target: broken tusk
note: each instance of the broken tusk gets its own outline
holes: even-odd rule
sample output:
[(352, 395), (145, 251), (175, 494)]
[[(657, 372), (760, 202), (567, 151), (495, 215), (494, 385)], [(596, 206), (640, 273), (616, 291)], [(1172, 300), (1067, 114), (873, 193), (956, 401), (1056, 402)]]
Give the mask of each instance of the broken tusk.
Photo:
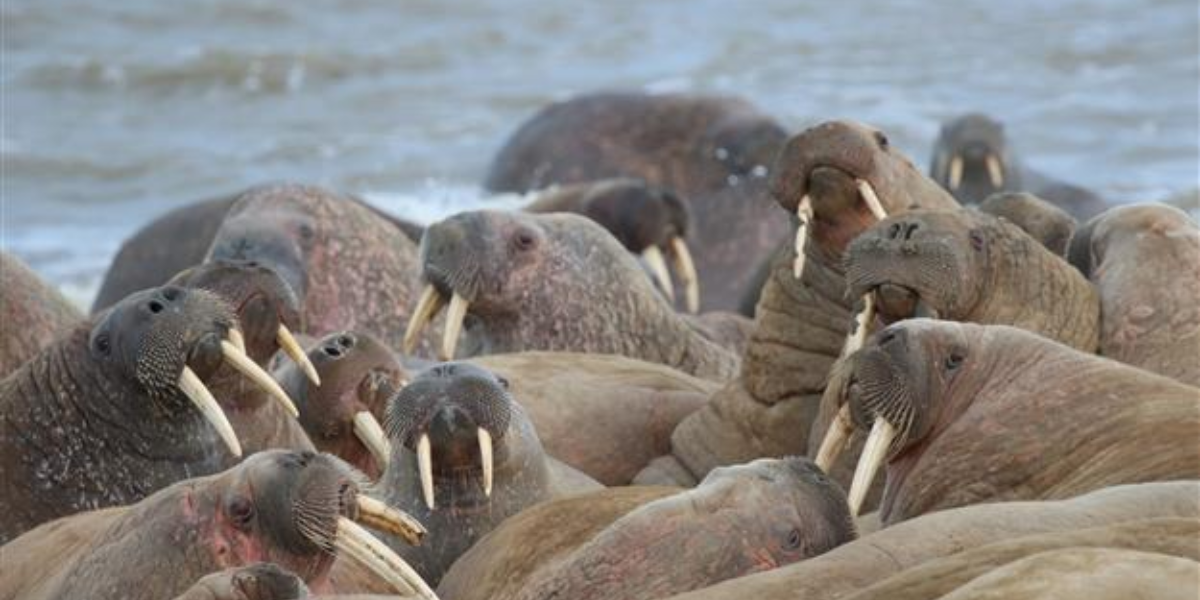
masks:
[(896, 435), (896, 429), (882, 416), (877, 415), (873, 426), (864, 446), (852, 480), (848, 499), (851, 515), (857, 516), (860, 508), (879, 468), (883, 463), (889, 448)]
[(358, 562), (385, 581), (403, 595), (417, 595), (428, 600), (438, 600), (435, 593), (414, 569), (385, 544), (355, 522), (345, 517), (339, 517), (337, 523), (336, 548)]
[(302, 370), (310, 381), (315, 385), (319, 387), (321, 384), (319, 374), (302, 347), (287, 327), (281, 323), (277, 330), (276, 340), (280, 347)]
[(368, 527), (393, 534), (402, 538), (410, 545), (416, 546), (420, 544), (427, 531), (423, 525), (408, 513), (392, 507), (374, 498), (363, 494), (359, 494), (356, 501), (358, 510), (357, 521)]
[(377, 419), (369, 411), (360, 411), (354, 415), (353, 421), (355, 434), (372, 455), (380, 472), (385, 471), (390, 461), (390, 443)]
[(202, 381), (190, 368), (185, 366), (182, 371), (178, 383), (178, 387), (192, 402), (209, 422), (213, 425), (233, 456), (242, 457), (242, 449), (235, 433), (227, 417), (220, 406)]
[(432, 466), (431, 443), (428, 434), (421, 434), (417, 443), (417, 458), (419, 475), (424, 499), (428, 509), (432, 511), (436, 508), (435, 502)]
[(693, 314), (699, 313), (700, 301), (700, 290), (698, 278), (693, 259), (686, 243), (682, 237), (673, 237), (670, 242), (675, 268), (685, 288), (685, 298), (687, 311)]
[(840, 357), (847, 357), (862, 348), (869, 333), (870, 326), (874, 321), (876, 314), (874, 298), (874, 294), (870, 292), (863, 296), (864, 307), (855, 317), (855, 329), (847, 338), (845, 342)]
[(663, 292), (670, 302), (674, 303), (674, 294), (673, 285), (663, 255), (657, 246), (650, 245), (642, 251), (641, 255), (654, 281)]
[(276, 381), (252, 360), (235, 346), (227, 340), (221, 340), (221, 347), (222, 353), (227, 364), (239, 371), (278, 402), (293, 417), (299, 417), (299, 412), (294, 403)]
[(452, 297), (447, 312), (440, 359), (445, 361), (454, 360), (457, 342), (461, 333), (463, 323), (469, 304), (461, 295), (455, 292)]
[(424, 329), (440, 311), (444, 304), (444, 299), (432, 284), (426, 284), (409, 320), (402, 343), (404, 354), (412, 354), (420, 335)]
[(797, 215), (799, 223), (795, 239), (795, 245), (796, 257), (793, 266), (794, 277), (798, 280), (802, 276), (806, 260), (805, 248), (808, 236), (809, 229), (812, 225), (814, 214), (810, 197), (806, 194), (801, 200), (797, 208)]

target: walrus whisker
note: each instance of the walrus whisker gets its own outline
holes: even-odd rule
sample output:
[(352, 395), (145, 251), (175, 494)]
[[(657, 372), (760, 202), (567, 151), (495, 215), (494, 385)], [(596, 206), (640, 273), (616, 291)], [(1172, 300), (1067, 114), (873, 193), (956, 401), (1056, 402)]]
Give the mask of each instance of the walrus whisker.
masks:
[(948, 185), (950, 191), (955, 191), (960, 188), (963, 170), (963, 160), (960, 155), (955, 154), (950, 163)]
[(319, 387), (321, 384), (321, 379), (315, 367), (310, 360), (302, 347), (287, 327), (281, 323), (277, 330), (277, 342), (282, 350), (300, 367), (307, 377), (314, 385)]
[(687, 311), (694, 314), (699, 313), (700, 303), (700, 289), (698, 277), (692, 256), (684, 239), (677, 236), (671, 239), (670, 243), (676, 270), (680, 277), (682, 283), (685, 287), (685, 298)]
[(642, 251), (641, 256), (651, 274), (653, 280), (662, 291), (669, 301), (674, 302), (674, 295), (673, 284), (663, 256), (660, 250), (657, 246), (649, 245)]
[(848, 498), (848, 502), (852, 516), (858, 516), (859, 510), (874, 479), (887, 454), (889, 448), (896, 435), (896, 430), (893, 425), (880, 415), (877, 415), (869, 435), (865, 443), (853, 477)]
[(814, 463), (825, 472), (829, 473), (832, 466), (846, 446), (854, 432), (854, 428), (850, 415), (850, 408), (847, 402), (841, 408), (831, 423), (822, 441)]
[(245, 354), (238, 349), (236, 345), (226, 340), (221, 340), (221, 350), (226, 363), (244, 375), (273, 398), (294, 418), (299, 416), (299, 412), (295, 404), (274, 379)]
[(989, 153), (986, 159), (986, 165), (990, 180), (994, 188), (1002, 188), (1004, 183), (1004, 176), (1002, 166), (998, 157), (994, 153)]
[(454, 292), (447, 310), (445, 328), (442, 341), (440, 360), (453, 360), (455, 353), (458, 339), (461, 333), (463, 322), (470, 302), (457, 292)]
[(863, 179), (857, 179), (856, 184), (864, 202), (878, 221), (886, 219), (888, 215), (876, 193), (872, 185), (867, 181)]
[(391, 449), (390, 444), (381, 426), (374, 416), (369, 411), (359, 411), (354, 415), (353, 422), (354, 433), (371, 454), (381, 471), (386, 469), (390, 461), (390, 455)]
[(353, 521), (344, 517), (338, 517), (336, 543), (338, 549), (357, 561), (387, 582), (403, 595), (417, 595), (428, 600), (437, 600), (437, 595), (412, 567), (387, 546)]
[(402, 538), (411, 545), (419, 545), (427, 532), (426, 528), (411, 515), (364, 494), (359, 494), (356, 499), (358, 514), (356, 520), (369, 527), (394, 534)]
[(485, 496), (490, 498), (493, 486), (494, 469), (492, 436), (488, 430), (482, 427), (477, 427), (477, 434), (481, 459), (483, 475), (483, 483)]
[(402, 342), (404, 354), (412, 354), (421, 333), (424, 329), (440, 311), (444, 305), (444, 298), (432, 284), (426, 284), (410, 317)]
[(241, 457), (242, 449), (239, 441), (226, 415), (208, 389), (195, 372), (185, 365), (178, 380), (178, 387), (192, 402), (209, 422), (213, 425), (231, 453), (236, 457)]
[(431, 510), (435, 510), (435, 503), (434, 486), (432, 470), (432, 464), (431, 443), (428, 434), (423, 433), (418, 437), (417, 448), (417, 456), (419, 475), (421, 483), (423, 496), (427, 507)]
[(812, 223), (814, 216), (811, 199), (806, 193), (798, 204), (796, 212), (799, 222), (795, 238), (795, 247), (796, 257), (793, 264), (793, 274), (796, 279), (800, 279), (803, 273), (806, 260), (805, 248), (808, 236), (808, 230)]

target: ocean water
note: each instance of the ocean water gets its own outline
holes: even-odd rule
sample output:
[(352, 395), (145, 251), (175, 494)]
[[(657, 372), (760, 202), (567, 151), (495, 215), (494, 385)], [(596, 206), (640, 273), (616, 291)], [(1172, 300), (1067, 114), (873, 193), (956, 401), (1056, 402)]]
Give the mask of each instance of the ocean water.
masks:
[(740, 0), (561, 2), (538, 0), (326, 0), (299, 2), (252, 0), (2, 0), (0, 46), (0, 248), (15, 253), (86, 306), (121, 241), (141, 225), (173, 207), (274, 180), (315, 183), (365, 195), (374, 203), (423, 223), (481, 203), (479, 185), (491, 156), (521, 121), (547, 102), (598, 89), (710, 92), (745, 96), (795, 131), (828, 118), (854, 118), (882, 127), (896, 145), (924, 166), (940, 122), (965, 111), (982, 110), (1002, 120), (1025, 162), (1057, 177), (1094, 188), (1116, 203), (1159, 199), (1198, 186), (1200, 28), (1196, 0), (945, 1), (901, 0), (884, 4)]

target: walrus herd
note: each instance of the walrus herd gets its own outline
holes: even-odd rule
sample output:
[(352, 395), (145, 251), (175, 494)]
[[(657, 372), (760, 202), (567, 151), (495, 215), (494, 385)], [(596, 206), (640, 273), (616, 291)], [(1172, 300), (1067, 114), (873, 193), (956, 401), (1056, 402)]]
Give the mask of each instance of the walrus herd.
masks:
[(339, 191), (293, 183), (273, 183), (178, 209), (145, 226), (124, 242), (86, 316), (13, 256), (0, 253), (0, 600), (67, 598), (213, 600), (289, 600), (305, 598), (550, 599), (1197, 598), (1200, 579), (1200, 226), (1168, 204), (1108, 205), (1098, 194), (1039, 174), (1014, 155), (999, 121), (971, 113), (944, 124), (927, 175), (881, 131), (854, 121), (827, 121), (794, 134), (743, 99), (681, 94), (595, 93), (549, 105), (521, 125), (493, 159), (483, 189), (526, 194), (520, 210), (472, 209), (425, 226)]

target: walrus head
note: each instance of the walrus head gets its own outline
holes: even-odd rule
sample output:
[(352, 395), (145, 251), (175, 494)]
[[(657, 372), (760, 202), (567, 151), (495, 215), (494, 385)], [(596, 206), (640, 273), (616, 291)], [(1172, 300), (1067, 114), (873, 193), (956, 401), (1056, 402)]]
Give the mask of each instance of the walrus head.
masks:
[(1070, 215), (1061, 209), (1032, 194), (1021, 192), (1000, 192), (989, 196), (977, 207), (982, 212), (1006, 219), (1030, 235), (1058, 257), (1065, 257), (1068, 243), (1078, 225), (1077, 221)]
[(1158, 203), (1114, 207), (1093, 218), (1075, 232), (1070, 241), (1067, 252), (1068, 261), (1086, 277), (1091, 278), (1115, 245), (1144, 243), (1145, 236), (1159, 236), (1179, 238), (1196, 235), (1197, 225), (1187, 213), (1169, 205)]
[(408, 375), (393, 353), (375, 337), (365, 333), (347, 331), (331, 334), (318, 341), (307, 354), (322, 383), (319, 387), (312, 384), (295, 364), (285, 363), (275, 373), (284, 389), (295, 399), (300, 410), (300, 422), (317, 448), (343, 458), (372, 478), (378, 477), (388, 465), (390, 447), (379, 421), (385, 413), (388, 399), (408, 383)]
[(929, 175), (964, 204), (978, 204), (991, 194), (1007, 189), (1018, 189), (1017, 174), (1012, 166), (1003, 125), (983, 114), (971, 113), (951, 120), (943, 124), (935, 148)]

